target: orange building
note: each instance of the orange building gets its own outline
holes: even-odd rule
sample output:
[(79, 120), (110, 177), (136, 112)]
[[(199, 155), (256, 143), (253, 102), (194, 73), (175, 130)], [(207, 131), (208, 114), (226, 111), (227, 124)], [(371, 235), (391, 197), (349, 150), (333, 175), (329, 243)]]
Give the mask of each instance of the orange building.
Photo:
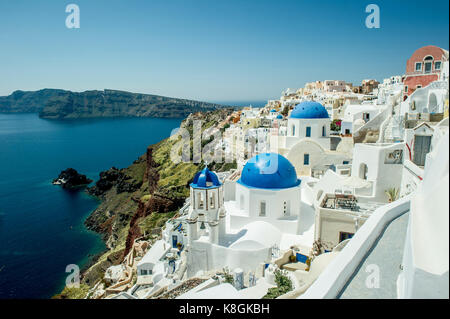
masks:
[(439, 76), (444, 62), (448, 61), (449, 53), (444, 49), (431, 45), (416, 50), (413, 54), (410, 59), (407, 60), (406, 73), (403, 80), (404, 86), (404, 100), (418, 88), (425, 87), (430, 83), (439, 79)]

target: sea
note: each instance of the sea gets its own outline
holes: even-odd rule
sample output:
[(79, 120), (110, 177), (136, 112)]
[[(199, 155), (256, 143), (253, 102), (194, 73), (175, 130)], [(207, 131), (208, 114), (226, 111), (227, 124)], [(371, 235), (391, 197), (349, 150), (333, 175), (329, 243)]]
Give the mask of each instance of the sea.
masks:
[(67, 277), (73, 271), (70, 265), (76, 265), (81, 269), (88, 263), (90, 258), (105, 250), (105, 246), (99, 235), (85, 228), (84, 221), (100, 203), (83, 191), (68, 191), (51, 183), (63, 169), (71, 167), (97, 181), (99, 173), (112, 167), (122, 168), (127, 167), (141, 155), (145, 153), (148, 146), (170, 136), (171, 132), (179, 126), (182, 119), (131, 118), (101, 119), (62, 121), (40, 119), (37, 114), (0, 114), (0, 299), (9, 298), (49, 298), (63, 289)]
[[(71, 167), (95, 181), (99, 179), (99, 173), (112, 167), (122, 168), (127, 167), (140, 156), (145, 153), (148, 146), (168, 137), (178, 127), (183, 119), (137, 118), (88, 119), (58, 121), (42, 119), (36, 114), (0, 114), (0, 299), (47, 299), (60, 292), (64, 288), (67, 277), (73, 273), (73, 264), (82, 270), (93, 257), (106, 249), (100, 235), (85, 228), (84, 221), (96, 208), (99, 204), (98, 200), (88, 195), (82, 190), (74, 191), (64, 190), (60, 186), (52, 185), (52, 180), (57, 177), (62, 170)], [(215, 101), (224, 105), (261, 107), (266, 104), (262, 101), (226, 102)]]

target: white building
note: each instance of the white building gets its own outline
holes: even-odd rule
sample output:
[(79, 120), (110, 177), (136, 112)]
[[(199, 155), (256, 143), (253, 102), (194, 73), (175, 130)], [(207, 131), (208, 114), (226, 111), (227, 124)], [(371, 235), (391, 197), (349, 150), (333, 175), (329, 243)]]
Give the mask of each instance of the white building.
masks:
[(376, 116), (380, 112), (381, 108), (374, 104), (348, 104), (343, 106), (344, 110), (341, 125), (341, 134), (351, 134), (366, 123)]
[[(428, 154), (422, 182), (414, 192), (389, 204), (377, 208), (338, 255), (300, 298), (304, 299), (345, 298), (436, 298), (449, 299), (449, 199), (448, 195), (449, 189), (449, 135), (448, 131), (437, 144), (435, 149)], [(374, 276), (376, 286), (368, 284), (368, 275), (376, 273), (380, 276)]]
[(287, 121), (286, 134), (283, 134), (280, 128), (277, 134), (272, 134), (270, 141), (270, 145), (271, 151), (285, 155), (294, 166), (299, 176), (311, 176), (314, 168), (318, 165), (325, 166), (344, 164), (349, 162), (351, 158), (347, 154), (337, 151), (331, 150), (331, 144), (330, 129), (331, 121), (328, 112), (320, 103), (311, 101), (306, 101), (297, 105), (291, 112)]
[[(188, 278), (198, 273), (222, 269), (226, 267), (233, 269), (238, 267), (246, 271), (255, 271), (260, 265), (271, 261), (274, 250), (286, 249), (295, 244), (300, 244), (304, 247), (311, 247), (313, 242), (313, 217), (307, 217), (307, 225), (302, 225), (301, 212), (301, 182), (298, 178), (295, 169), (287, 159), (279, 154), (266, 153), (257, 155), (246, 163), (238, 180), (227, 184), (226, 190), (234, 192), (234, 196), (224, 195), (224, 185), (215, 174), (206, 168), (197, 174), (191, 184), (190, 205), (185, 214), (171, 221), (168, 228), (172, 229), (164, 239), (166, 246), (173, 247), (182, 246), (187, 259), (186, 273)], [(187, 236), (178, 236), (175, 231), (179, 228), (187, 232)], [(153, 266), (147, 262), (149, 270)], [(224, 202), (224, 197), (231, 199)]]
[(449, 167), (448, 163), (449, 147), (449, 134), (447, 133), (440, 141), (436, 149), (431, 152), (425, 168), (425, 175), (422, 183), (411, 200), (410, 209), (410, 218), (408, 226), (402, 263), (403, 267), (397, 281), (398, 293), (398, 298), (449, 298), (449, 196)]

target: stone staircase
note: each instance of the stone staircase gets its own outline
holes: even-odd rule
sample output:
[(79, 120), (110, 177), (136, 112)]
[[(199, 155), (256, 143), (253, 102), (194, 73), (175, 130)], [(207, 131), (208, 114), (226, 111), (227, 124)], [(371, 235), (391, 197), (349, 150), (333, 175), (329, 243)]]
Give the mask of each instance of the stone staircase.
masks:
[(403, 131), (404, 129), (403, 124), (404, 120), (402, 116), (400, 115), (394, 115), (389, 118), (389, 119), (387, 124), (385, 128), (383, 140), (382, 142), (387, 143), (391, 143), (395, 142), (400, 141), (403, 139)]

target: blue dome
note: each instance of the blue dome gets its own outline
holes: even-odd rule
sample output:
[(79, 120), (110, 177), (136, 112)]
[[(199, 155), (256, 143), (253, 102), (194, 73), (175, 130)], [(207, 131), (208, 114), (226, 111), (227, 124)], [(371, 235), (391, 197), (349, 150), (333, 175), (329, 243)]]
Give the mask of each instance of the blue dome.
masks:
[(273, 108), (270, 112), (274, 113), (275, 112), (277, 111), (274, 109)]
[(306, 101), (296, 105), (290, 115), (290, 118), (305, 119), (329, 118), (328, 112), (327, 111), (323, 105), (317, 102), (311, 101)]
[(280, 113), (277, 117), (277, 119), (283, 119), (283, 117)]
[(241, 177), (238, 182), (243, 185), (248, 187), (270, 189), (282, 189), (297, 186), (301, 183), (298, 178), (294, 167), (286, 158), (279, 154), (270, 153), (256, 155), (247, 162), (242, 171)]
[(211, 172), (206, 166), (204, 169), (196, 174), (193, 181), (190, 185), (193, 188), (215, 188), (221, 186), (221, 184), (217, 176), (214, 172)]

